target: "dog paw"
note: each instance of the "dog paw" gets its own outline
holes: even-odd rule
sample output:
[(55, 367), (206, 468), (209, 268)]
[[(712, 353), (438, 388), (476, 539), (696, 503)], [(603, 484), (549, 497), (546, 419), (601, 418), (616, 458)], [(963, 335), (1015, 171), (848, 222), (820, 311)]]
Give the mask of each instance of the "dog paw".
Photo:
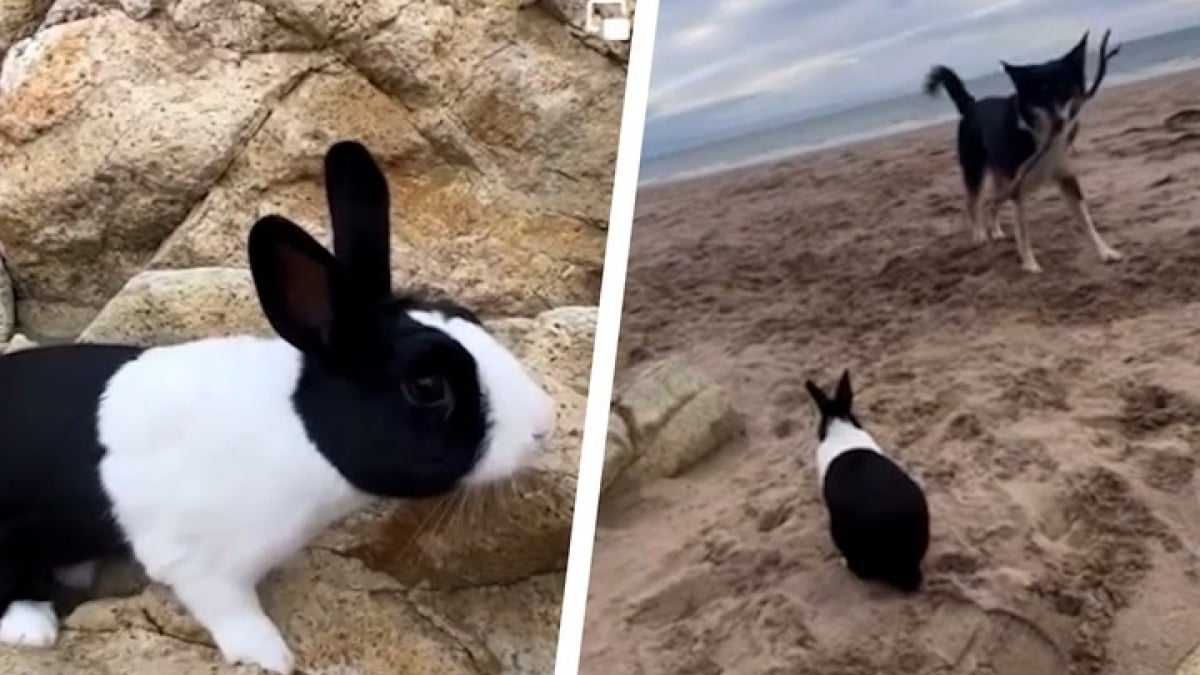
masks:
[(1108, 247), (1100, 250), (1100, 256), (1103, 262), (1114, 262), (1122, 260), (1123, 256), (1117, 251), (1110, 247)]
[(15, 646), (41, 648), (50, 647), (56, 642), (58, 634), (58, 621), (51, 602), (14, 601), (9, 606), (0, 621), (0, 642)]
[(1032, 274), (1039, 274), (1043, 271), (1040, 265), (1035, 261), (1029, 261), (1031, 262), (1022, 263), (1021, 268), (1026, 272)]
[(277, 675), (291, 675), (295, 666), (295, 657), (275, 627), (267, 621), (257, 621), (250, 624), (245, 624), (234, 630), (226, 631), (217, 641), (223, 656), (228, 663), (255, 666)]

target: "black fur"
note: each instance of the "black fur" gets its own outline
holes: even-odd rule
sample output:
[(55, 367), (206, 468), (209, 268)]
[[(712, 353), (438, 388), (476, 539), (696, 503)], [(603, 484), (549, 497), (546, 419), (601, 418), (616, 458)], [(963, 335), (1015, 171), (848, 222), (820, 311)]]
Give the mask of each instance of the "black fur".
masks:
[(56, 587), (51, 570), (95, 559), (128, 553), (125, 541), (111, 514), (111, 504), (101, 487), (98, 467), (104, 451), (96, 435), (96, 402), (112, 375), (144, 350), (134, 347), (91, 345), (60, 345), (26, 350), (0, 357), (0, 383), (23, 383), (19, 386), (0, 386), (0, 442), (5, 448), (3, 469), (0, 473), (0, 585), (0, 613), (14, 600), (51, 600)]
[(249, 237), (250, 264), (264, 312), (280, 336), (304, 352), (303, 370), (294, 401), (308, 433), (321, 452), (349, 482), (367, 493), (390, 497), (426, 497), (448, 492), (474, 467), (487, 434), (487, 411), (474, 358), (462, 345), (442, 331), (412, 319), (410, 310), (426, 310), (479, 323), (473, 312), (451, 302), (426, 302), (410, 297), (393, 296), (390, 278), (388, 185), (370, 153), (358, 143), (344, 142), (332, 146), (325, 161), (326, 187), (334, 233), (333, 255), (295, 224), (279, 216), (268, 216), (257, 222)]
[[(906, 592), (917, 592), (923, 584), (921, 565), (929, 545), (929, 511), (924, 493), (920, 487), (902, 468), (885, 456), (869, 448), (851, 448), (843, 451), (829, 464), (821, 489), (829, 513), (831, 538), (846, 560), (848, 568), (861, 579), (879, 581)], [(847, 370), (842, 376), (833, 399), (829, 399), (819, 387), (810, 381), (805, 384), (819, 411), (818, 439), (824, 441), (833, 422), (840, 421), (862, 428), (853, 411), (853, 395)]]
[[(958, 131), (958, 154), (965, 185), (969, 193), (978, 194), (986, 171), (996, 172), (1011, 180), (1022, 164), (1034, 154), (1037, 143), (1029, 129), (1038, 125), (1037, 112), (1047, 115), (1058, 128), (1065, 122), (1057, 112), (1058, 107), (1070, 104), (1072, 114), (1077, 113), (1086, 91), (1085, 73), (1087, 34), (1063, 57), (1039, 64), (1023, 65), (1002, 64), (1015, 89), (1010, 96), (977, 99), (971, 96), (955, 72), (944, 65), (934, 66), (926, 77), (924, 91), (933, 96), (940, 89), (945, 89), (961, 115)], [(1072, 142), (1079, 129), (1076, 124), (1069, 132)]]

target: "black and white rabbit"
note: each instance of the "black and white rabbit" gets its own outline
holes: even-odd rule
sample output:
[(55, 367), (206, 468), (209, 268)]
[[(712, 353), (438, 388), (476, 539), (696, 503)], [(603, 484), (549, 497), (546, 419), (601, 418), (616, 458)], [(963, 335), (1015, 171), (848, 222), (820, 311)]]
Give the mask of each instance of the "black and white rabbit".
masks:
[(829, 513), (831, 534), (849, 569), (861, 579), (879, 581), (908, 592), (919, 590), (923, 578), (921, 564), (929, 545), (929, 511), (923, 490), (903, 469), (885, 455), (871, 434), (862, 427), (853, 410), (853, 395), (848, 371), (844, 371), (832, 400), (811, 380), (805, 384), (819, 411), (817, 466), (824, 499)]
[(285, 674), (294, 670), (294, 656), (262, 608), (255, 588), (260, 579), (324, 528), (377, 498), (423, 498), (510, 476), (528, 463), (553, 433), (557, 406), (510, 352), (489, 334), (471, 311), (456, 304), (392, 295), (389, 262), (389, 194), (385, 178), (367, 149), (353, 141), (334, 144), (325, 157), (325, 182), (334, 238), (333, 255), (294, 223), (275, 215), (257, 221), (248, 238), (249, 262), (261, 306), (279, 338), (223, 337), (153, 348), (82, 344), (44, 347), (0, 357), (0, 642), (47, 647), (57, 640), (57, 620), (49, 600), (58, 583), (87, 584), (99, 558), (131, 552), (151, 578), (168, 586), (211, 635), (226, 660)]

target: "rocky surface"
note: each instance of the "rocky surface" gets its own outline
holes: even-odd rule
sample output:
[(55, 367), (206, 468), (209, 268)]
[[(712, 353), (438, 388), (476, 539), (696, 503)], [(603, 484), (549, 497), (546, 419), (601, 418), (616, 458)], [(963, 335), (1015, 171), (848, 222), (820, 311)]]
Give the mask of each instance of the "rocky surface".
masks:
[(11, 340), (6, 343), (0, 343), (0, 354), (7, 354), (36, 346), (36, 343), (26, 337), (25, 335), (19, 333), (12, 336)]
[[(381, 162), (392, 189), (396, 286), (454, 296), (477, 309), (560, 401), (558, 441), (522, 479), (495, 489), (410, 504), (381, 504), (331, 530), (263, 584), (264, 604), (283, 630), (306, 675), (549, 673), (552, 669), (595, 324), (597, 296), (625, 73), (624, 55), (590, 39), (553, 3), (270, 0), (0, 0), (0, 250), (7, 274), (0, 272), (0, 349), (14, 350), (61, 339), (155, 345), (230, 333), (269, 334), (246, 265), (244, 238), (255, 218), (272, 212), (291, 217), (328, 243), (320, 161), (329, 144), (346, 137), (363, 141)], [(56, 650), (0, 650), (0, 674), (228, 674), (253, 672), (223, 665), (205, 632), (165, 593), (119, 564), (102, 574), (96, 598), (73, 608)]]
[(0, 59), (12, 44), (32, 32), (40, 18), (51, 4), (51, 0), (0, 0)]
[(682, 358), (670, 357), (645, 367), (617, 393), (610, 418), (608, 451), (606, 484), (617, 482), (638, 483), (659, 478), (673, 478), (687, 471), (744, 431), (743, 417), (732, 403), (723, 388), (691, 367)]
[[(326, 226), (319, 176), (321, 155), (331, 141), (352, 137), (366, 142), (379, 157), (394, 188), (397, 281), (450, 291), (497, 314), (529, 314), (567, 304), (595, 302), (625, 74), (623, 61), (581, 38), (547, 6), (515, 2), (438, 4), (383, 0), (343, 4), (296, 0), (225, 3), (214, 0), (129, 0), (118, 5), (100, 0), (61, 0), (52, 5), (36, 32), (10, 46), (0, 75), (0, 176), (0, 241), (5, 241), (23, 324), (36, 334), (74, 336), (124, 283), (142, 269), (245, 265), (240, 242), (256, 217), (276, 210), (323, 234)], [(24, 13), (0, 4), (0, 26)]]

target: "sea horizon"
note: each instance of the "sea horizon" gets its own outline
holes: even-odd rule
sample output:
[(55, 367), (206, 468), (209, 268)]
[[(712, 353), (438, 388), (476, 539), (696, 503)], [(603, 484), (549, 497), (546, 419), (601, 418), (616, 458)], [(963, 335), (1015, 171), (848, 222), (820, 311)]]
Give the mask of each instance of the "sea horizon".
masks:
[[(905, 133), (954, 121), (960, 117), (944, 93), (932, 98), (915, 92), (851, 105), (808, 117), (783, 122), (767, 127), (696, 142), (682, 148), (643, 157), (638, 186), (660, 185), (783, 160), (812, 153)], [(1111, 62), (1103, 87), (1107, 88), (1132, 84), (1200, 68), (1200, 42), (1186, 39), (1200, 34), (1200, 25), (1141, 39), (1122, 47), (1122, 54)], [(967, 87), (977, 97), (1010, 94), (1011, 86), (1002, 71), (966, 80)]]

